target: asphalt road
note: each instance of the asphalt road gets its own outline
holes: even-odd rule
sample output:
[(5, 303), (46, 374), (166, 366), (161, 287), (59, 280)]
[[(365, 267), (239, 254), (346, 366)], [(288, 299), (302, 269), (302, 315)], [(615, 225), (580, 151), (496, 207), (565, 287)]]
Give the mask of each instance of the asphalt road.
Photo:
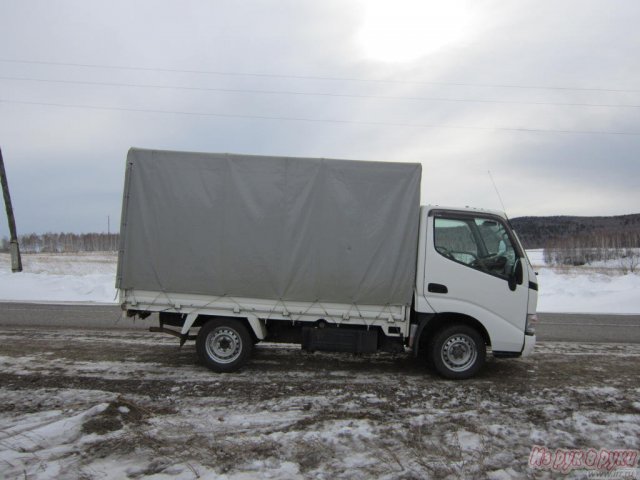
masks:
[(590, 342), (607, 343), (611, 342), (630, 343), (640, 343), (640, 315), (585, 314), (570, 314), (540, 313), (537, 331), (538, 340), (559, 341)]
[[(112, 305), (48, 304), (42, 303), (0, 303), (0, 326), (34, 326), (125, 329), (144, 329), (157, 324), (154, 317), (141, 321), (122, 317), (120, 307)], [(538, 339), (544, 341), (607, 342), (640, 343), (640, 315), (566, 314), (541, 313), (537, 331)]]
[(118, 305), (82, 304), (69, 303), (63, 304), (0, 302), (0, 326), (40, 326), (88, 328), (145, 329), (152, 324), (148, 321), (133, 320), (122, 316), (122, 312)]

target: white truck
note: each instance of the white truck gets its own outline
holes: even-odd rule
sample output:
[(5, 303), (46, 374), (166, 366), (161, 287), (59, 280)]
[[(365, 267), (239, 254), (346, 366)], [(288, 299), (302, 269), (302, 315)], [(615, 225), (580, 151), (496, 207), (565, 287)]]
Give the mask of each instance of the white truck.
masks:
[(505, 214), (487, 210), (420, 205), (420, 164), (160, 151), (131, 148), (127, 157), (116, 284), (120, 304), (127, 315), (145, 318), (157, 312), (160, 325), (149, 330), (176, 335), (181, 344), (195, 339), (197, 353), (205, 365), (216, 372), (232, 372), (244, 365), (257, 342), (297, 343), (308, 351), (373, 352), (407, 352), (426, 359), (441, 377), (456, 379), (470, 378), (482, 368), (489, 348), (494, 357), (528, 356), (534, 348), (538, 283), (532, 267)]

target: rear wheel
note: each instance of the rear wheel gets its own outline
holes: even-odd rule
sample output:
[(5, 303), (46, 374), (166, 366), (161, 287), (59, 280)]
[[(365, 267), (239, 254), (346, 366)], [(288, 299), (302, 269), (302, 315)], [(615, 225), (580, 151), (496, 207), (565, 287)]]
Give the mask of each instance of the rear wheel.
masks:
[(201, 328), (196, 339), (196, 349), (200, 358), (209, 369), (218, 372), (230, 372), (238, 370), (249, 358), (253, 347), (253, 341), (246, 327), (241, 320), (220, 318), (207, 321)]
[(440, 376), (450, 379), (466, 379), (475, 375), (484, 364), (486, 356), (486, 346), (482, 337), (476, 329), (464, 324), (455, 324), (444, 327), (435, 334), (429, 343), (427, 354), (429, 358), (429, 362)]

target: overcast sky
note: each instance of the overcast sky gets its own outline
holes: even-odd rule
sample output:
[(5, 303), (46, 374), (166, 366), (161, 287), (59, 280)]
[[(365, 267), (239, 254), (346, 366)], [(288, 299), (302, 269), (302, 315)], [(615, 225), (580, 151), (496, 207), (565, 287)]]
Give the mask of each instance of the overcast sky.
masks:
[[(431, 1), (420, 0), (366, 1), (353, 0), (293, 1), (18, 1), (0, 0), (0, 143), (7, 170), (19, 233), (55, 231), (106, 231), (108, 215), (113, 231), (119, 220), (126, 153), (131, 146), (162, 149), (417, 162), (423, 165), (422, 202), (502, 209), (487, 171), (491, 171), (509, 215), (608, 215), (640, 212), (640, 8), (639, 0)], [(5, 219), (0, 222), (0, 236), (9, 235)]]

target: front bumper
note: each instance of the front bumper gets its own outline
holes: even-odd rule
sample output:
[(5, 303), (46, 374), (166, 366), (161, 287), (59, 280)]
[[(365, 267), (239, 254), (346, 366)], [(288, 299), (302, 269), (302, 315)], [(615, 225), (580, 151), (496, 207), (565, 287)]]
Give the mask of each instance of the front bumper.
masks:
[(521, 356), (524, 357), (530, 356), (533, 352), (536, 342), (536, 336), (534, 335), (525, 335), (524, 346), (522, 351)]

